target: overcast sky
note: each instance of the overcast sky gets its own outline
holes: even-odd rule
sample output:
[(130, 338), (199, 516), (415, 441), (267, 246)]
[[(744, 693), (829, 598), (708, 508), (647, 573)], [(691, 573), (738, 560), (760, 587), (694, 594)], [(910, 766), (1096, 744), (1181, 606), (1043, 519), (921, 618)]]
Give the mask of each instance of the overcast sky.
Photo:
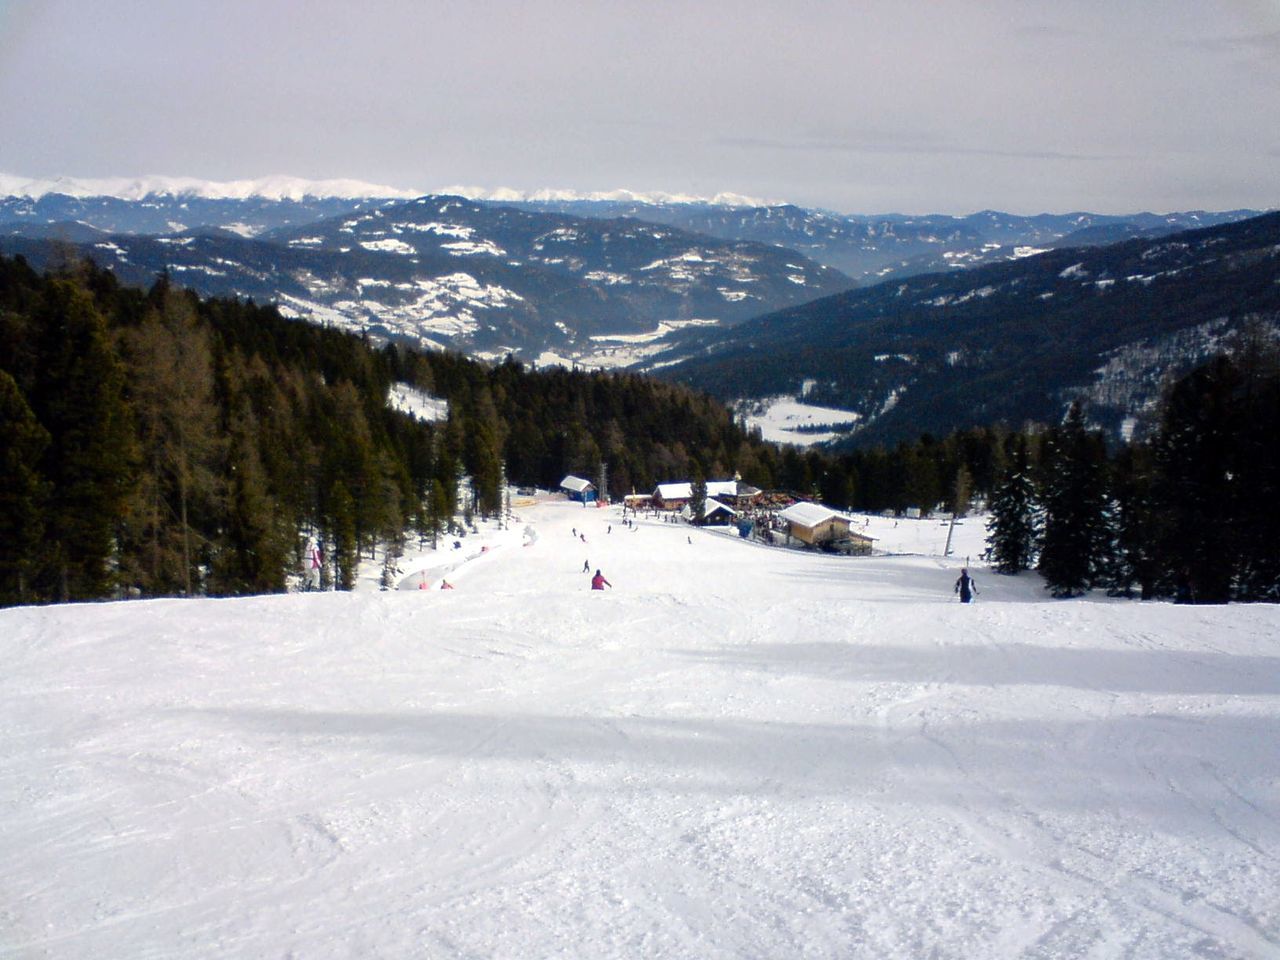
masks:
[(0, 0), (0, 172), (25, 176), (111, 177), (156, 174), (223, 180), (285, 174), (316, 179), (351, 178), (424, 191), (458, 183), (485, 187), (659, 190), (707, 195), (726, 191), (848, 212), (1099, 211), (1280, 207), (1280, 0), (1060, 0), (771, 2), (492, 0), (373, 2)]

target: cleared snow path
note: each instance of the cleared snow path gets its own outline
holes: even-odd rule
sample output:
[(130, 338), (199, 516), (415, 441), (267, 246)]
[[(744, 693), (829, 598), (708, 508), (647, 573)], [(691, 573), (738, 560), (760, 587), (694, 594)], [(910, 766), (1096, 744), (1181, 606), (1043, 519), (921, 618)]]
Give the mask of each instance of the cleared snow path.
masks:
[[(960, 562), (933, 556), (846, 560), (756, 547), (727, 537), (646, 520), (632, 533), (615, 512), (549, 502), (523, 511), (514, 530), (485, 535), (495, 548), (460, 571), (455, 590), (312, 594), (223, 601), (161, 601), (0, 610), (0, 957), (299, 957), (672, 958), (1277, 957), (1280, 948), (1280, 610), (1270, 606), (1195, 608), (1098, 600), (1049, 602), (1035, 580), (976, 572), (981, 597), (966, 608), (950, 595)], [(601, 568), (615, 589), (592, 593), (582, 563)], [(977, 524), (956, 552), (977, 554)]]

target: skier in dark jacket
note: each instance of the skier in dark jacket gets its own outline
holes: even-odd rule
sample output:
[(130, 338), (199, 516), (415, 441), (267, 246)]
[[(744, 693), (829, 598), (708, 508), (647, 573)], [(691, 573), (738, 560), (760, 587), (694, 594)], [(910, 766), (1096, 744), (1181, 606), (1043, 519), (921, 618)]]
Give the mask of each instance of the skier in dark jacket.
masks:
[(977, 594), (976, 588), (972, 579), (968, 573), (967, 568), (962, 568), (960, 577), (957, 579), (954, 592), (958, 593), (962, 603), (970, 603), (973, 596)]
[(591, 581), (591, 590), (603, 590), (605, 586), (613, 587), (608, 580), (604, 578), (600, 570), (597, 569)]

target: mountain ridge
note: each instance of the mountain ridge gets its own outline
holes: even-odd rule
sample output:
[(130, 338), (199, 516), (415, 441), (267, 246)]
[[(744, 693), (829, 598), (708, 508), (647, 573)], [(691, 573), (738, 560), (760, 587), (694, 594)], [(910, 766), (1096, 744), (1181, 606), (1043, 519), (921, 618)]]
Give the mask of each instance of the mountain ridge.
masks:
[(1139, 426), (1138, 420), (1158, 396), (1164, 379), (1221, 349), (1230, 336), (1255, 321), (1280, 330), (1280, 212), (1156, 239), (1137, 238), (1109, 246), (1051, 250), (1026, 259), (859, 288), (750, 321), (711, 339), (695, 331), (680, 332), (651, 364), (653, 372), (708, 391), (726, 401), (803, 393), (809, 402), (850, 411), (860, 423), (852, 436), (857, 443), (895, 442), (927, 431), (937, 436), (974, 424), (1057, 421), (1073, 397), (1090, 397), (1093, 421), (1118, 436)]
[(450, 347), (489, 359), (513, 353), (527, 359), (617, 356), (613, 366), (632, 361), (634, 349), (599, 344), (599, 338), (659, 337), (675, 323), (736, 323), (774, 307), (795, 304), (853, 285), (848, 277), (789, 250), (748, 241), (733, 242), (631, 219), (602, 220), (477, 203), (458, 197), (428, 197), (388, 204), (382, 201), (342, 208), (333, 217), (261, 228), (248, 238), (196, 227), (162, 235), (113, 234), (94, 237), (48, 235), (50, 227), (27, 220), (0, 241), (0, 247), (44, 265), (70, 248), (100, 261), (134, 283), (145, 283), (164, 270), (202, 294), (276, 301), (291, 315), (423, 346)]

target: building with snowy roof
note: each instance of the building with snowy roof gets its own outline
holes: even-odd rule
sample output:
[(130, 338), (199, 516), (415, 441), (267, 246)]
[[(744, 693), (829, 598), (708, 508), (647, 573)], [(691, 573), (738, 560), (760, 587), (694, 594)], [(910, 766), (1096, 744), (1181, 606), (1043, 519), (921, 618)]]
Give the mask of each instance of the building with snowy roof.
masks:
[[(705, 505), (703, 519), (704, 525), (726, 525), (732, 523), (738, 515), (737, 511), (726, 505), (714, 500), (708, 499)], [(692, 504), (687, 504), (680, 510), (680, 517), (689, 522), (694, 522), (694, 513)]]
[[(735, 507), (743, 506), (742, 499), (759, 497), (761, 493), (759, 489), (744, 483), (737, 477), (723, 481), (707, 481), (706, 486), (706, 495), (709, 501), (713, 499)], [(678, 510), (693, 499), (693, 482), (671, 482), (660, 484), (656, 487), (651, 498), (654, 505), (664, 509)]]
[(592, 482), (572, 475), (567, 475), (560, 484), (560, 488), (570, 499), (586, 503), (596, 500), (596, 487)]
[(778, 513), (778, 518), (786, 523), (788, 536), (808, 545), (815, 545), (850, 538), (850, 519), (834, 509), (821, 504), (801, 501), (793, 504)]

